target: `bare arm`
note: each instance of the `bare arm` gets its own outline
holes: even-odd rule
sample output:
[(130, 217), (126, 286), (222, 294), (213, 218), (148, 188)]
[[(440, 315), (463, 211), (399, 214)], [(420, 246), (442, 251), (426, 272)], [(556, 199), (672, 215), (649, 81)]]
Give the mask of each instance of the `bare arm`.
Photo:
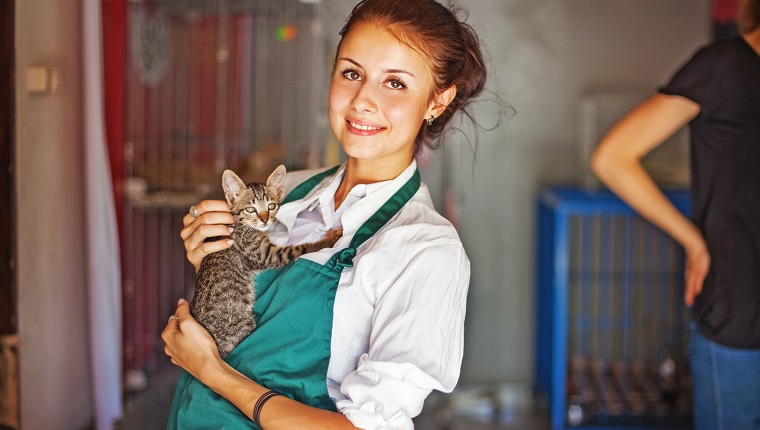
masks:
[[(171, 357), (172, 362), (186, 370), (211, 389), (231, 402), (251, 420), (256, 402), (268, 389), (247, 378), (222, 360), (215, 343), (206, 330), (194, 320), (189, 311), (189, 306), (185, 300), (180, 300), (175, 314), (179, 319), (170, 319), (162, 334), (165, 345), (165, 353)], [(260, 422), (265, 430), (312, 429), (356, 429), (344, 415), (312, 407), (283, 396), (277, 396), (270, 399), (264, 406), (260, 415)]]
[(685, 301), (687, 305), (693, 304), (694, 299), (700, 292), (709, 268), (710, 258), (704, 238), (698, 228), (675, 208), (641, 165), (641, 159), (699, 114), (700, 106), (684, 97), (655, 94), (636, 107), (616, 124), (601, 141), (590, 160), (591, 168), (608, 187), (645, 218), (663, 230), (681, 244), (686, 252)]

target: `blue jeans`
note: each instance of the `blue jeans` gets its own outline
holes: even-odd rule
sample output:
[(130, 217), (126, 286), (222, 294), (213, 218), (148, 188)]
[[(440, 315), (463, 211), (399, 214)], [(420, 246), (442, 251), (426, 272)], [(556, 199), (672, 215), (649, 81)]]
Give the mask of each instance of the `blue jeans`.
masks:
[(760, 430), (760, 350), (748, 350), (725, 347), (706, 338), (692, 324), (689, 343), (689, 356), (693, 385), (695, 430)]

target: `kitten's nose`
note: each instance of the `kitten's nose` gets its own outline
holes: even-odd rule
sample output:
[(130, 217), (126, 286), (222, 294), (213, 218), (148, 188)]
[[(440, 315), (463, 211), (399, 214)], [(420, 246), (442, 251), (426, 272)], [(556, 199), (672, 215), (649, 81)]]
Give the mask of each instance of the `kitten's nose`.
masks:
[(260, 220), (265, 224), (268, 222), (269, 218), (269, 217), (268, 213), (261, 213), (259, 216)]

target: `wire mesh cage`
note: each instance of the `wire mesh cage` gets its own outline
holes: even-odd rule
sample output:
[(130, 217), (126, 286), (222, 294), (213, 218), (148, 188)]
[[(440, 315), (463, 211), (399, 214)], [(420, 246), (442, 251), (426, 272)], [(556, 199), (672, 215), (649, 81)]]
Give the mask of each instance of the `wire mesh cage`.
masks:
[[(638, 216), (626, 205), (608, 191), (589, 191), (573, 188), (550, 188), (543, 192), (538, 202), (539, 228), (537, 319), (538, 328), (536, 377), (537, 387), (550, 401), (552, 428), (582, 427), (603, 428), (689, 428), (691, 420), (691, 388), (686, 354), (689, 315), (682, 301), (683, 285), (683, 254), (678, 245), (661, 231)], [(682, 212), (688, 212), (688, 195), (682, 191), (667, 194)]]
[[(150, 384), (176, 380), (176, 371), (165, 358), (160, 334), (179, 297), (191, 298), (195, 280), (193, 269), (186, 261), (179, 234), (182, 216), (190, 206), (206, 198), (221, 198), (221, 176), (223, 169), (232, 168), (245, 182), (264, 180), (279, 163), (291, 170), (318, 167), (332, 161), (325, 159), (326, 122), (324, 106), (330, 63), (321, 28), (321, 3), (292, 0), (147, 0), (129, 2), (128, 10), (124, 153), (125, 179), (123, 264), (124, 360), (127, 390), (141, 390)], [(141, 428), (162, 428), (166, 423), (156, 416), (157, 421)], [(159, 403), (152, 410), (161, 415)], [(166, 395), (171, 400), (171, 387)]]

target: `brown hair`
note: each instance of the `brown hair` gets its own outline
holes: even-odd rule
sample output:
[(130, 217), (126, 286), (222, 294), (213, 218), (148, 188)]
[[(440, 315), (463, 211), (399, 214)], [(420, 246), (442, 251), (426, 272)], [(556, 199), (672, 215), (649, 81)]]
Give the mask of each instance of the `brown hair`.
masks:
[(760, 25), (760, 0), (743, 0), (741, 6), (739, 16), (739, 25), (741, 33), (748, 33), (757, 29)]
[(456, 85), (456, 95), (444, 112), (430, 126), (424, 121), (415, 140), (415, 153), (419, 153), (423, 144), (435, 150), (439, 145), (439, 139), (452, 116), (459, 110), (464, 111), (467, 105), (483, 90), (486, 79), (486, 70), (481, 51), (479, 38), (472, 27), (456, 17), (459, 12), (464, 13), (462, 9), (453, 7), (449, 9), (434, 0), (362, 0), (353, 9), (347, 21), (339, 34), (343, 37), (359, 22), (369, 22), (384, 28), (397, 39), (419, 53), (425, 58), (433, 73), (434, 85), (431, 100), (438, 94), (452, 85)]

